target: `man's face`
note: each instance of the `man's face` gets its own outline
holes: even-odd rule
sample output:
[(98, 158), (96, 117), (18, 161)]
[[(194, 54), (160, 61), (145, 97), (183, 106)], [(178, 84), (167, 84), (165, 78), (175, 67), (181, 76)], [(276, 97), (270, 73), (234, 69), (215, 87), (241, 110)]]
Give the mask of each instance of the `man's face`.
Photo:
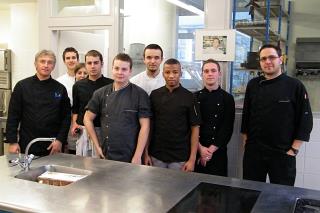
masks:
[(219, 77), (221, 76), (221, 72), (219, 71), (218, 66), (214, 63), (208, 63), (203, 66), (203, 70), (202, 75), (204, 84), (207, 86), (211, 86), (215, 85), (219, 83)]
[(88, 71), (88, 75), (91, 76), (100, 76), (101, 74), (101, 70), (103, 65), (98, 56), (97, 57), (91, 56), (86, 56), (86, 63), (85, 61), (86, 70)]
[(260, 53), (260, 65), (262, 70), (266, 76), (267, 78), (268, 76), (271, 77), (277, 76), (282, 73), (281, 72), (282, 56), (280, 57), (278, 56), (277, 51), (273, 48), (264, 48)]
[(220, 45), (220, 41), (218, 39), (214, 39), (212, 43), (212, 46), (216, 48), (218, 48)]
[(130, 63), (126, 61), (116, 60), (114, 60), (112, 68), (112, 72), (113, 78), (115, 82), (115, 83), (122, 84), (126, 84), (129, 80), (130, 76), (132, 72), (132, 71), (130, 68)]
[(181, 73), (181, 68), (179, 64), (165, 64), (163, 70), (163, 76), (166, 82), (166, 86), (174, 88), (177, 87), (179, 84)]
[(55, 66), (54, 58), (48, 55), (43, 55), (45, 56), (40, 56), (35, 63), (35, 67), (37, 72), (37, 75), (42, 78), (48, 78), (53, 70)]
[(75, 52), (66, 52), (64, 59), (64, 63), (66, 66), (68, 70), (74, 70), (75, 68), (78, 63), (78, 61), (77, 56)]
[(161, 56), (161, 50), (157, 49), (146, 49), (145, 51), (144, 62), (146, 66), (147, 70), (148, 71), (152, 73), (157, 72), (155, 71), (159, 70), (160, 65), (162, 62), (163, 58)]

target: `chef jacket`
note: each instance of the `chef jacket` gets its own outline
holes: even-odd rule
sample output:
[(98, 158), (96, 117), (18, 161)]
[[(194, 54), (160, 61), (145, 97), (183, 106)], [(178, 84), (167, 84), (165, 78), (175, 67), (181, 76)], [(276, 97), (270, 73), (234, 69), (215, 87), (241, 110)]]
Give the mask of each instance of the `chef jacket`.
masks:
[(142, 88), (130, 83), (125, 87), (116, 91), (113, 90), (113, 85), (111, 84), (104, 87), (94, 92), (93, 96), (86, 108), (97, 115), (100, 115), (101, 124), (101, 128), (104, 139), (102, 146), (102, 149), (107, 159), (126, 162), (130, 162), (135, 152), (140, 127), (139, 118), (147, 118), (151, 117), (150, 102), (147, 93)]
[[(80, 125), (84, 125), (83, 120), (85, 112), (85, 108), (88, 102), (91, 98), (94, 92), (95, 91), (100, 88), (113, 82), (113, 80), (105, 77), (103, 75), (95, 81), (93, 81), (88, 78), (78, 81), (74, 84), (72, 92), (73, 96), (73, 100), (72, 113), (74, 114), (78, 114), (76, 122)], [(94, 126), (96, 127), (100, 127), (100, 120), (99, 115), (95, 118), (94, 122)]]
[[(21, 152), (24, 152), (27, 145), (30, 141), (36, 138), (43, 137), (47, 138), (50, 137), (57, 138), (61, 143), (66, 143), (68, 133), (70, 126), (71, 117), (70, 104), (66, 89), (63, 85), (50, 77), (48, 80), (39, 80), (35, 74), (34, 76), (19, 81), (16, 85), (11, 96), (9, 107), (7, 123), (6, 129), (7, 133), (7, 143), (19, 143)], [(38, 143), (31, 146), (30, 153), (41, 155), (46, 152), (46, 148), (48, 147), (48, 143)], [(20, 123), (19, 131), (18, 128)]]
[(262, 76), (250, 80), (247, 86), (245, 98), (244, 102), (241, 132), (247, 134), (247, 143), (256, 143), (266, 148), (278, 151), (283, 153), (289, 150), (294, 140), (308, 141), (309, 139), (313, 124), (312, 114), (307, 92), (303, 84), (298, 80), (290, 77), (282, 73), (281, 75), (273, 79), (267, 80)]
[(202, 146), (208, 147), (212, 144), (220, 148), (226, 148), (227, 144), (232, 136), (235, 116), (235, 105), (234, 100), (232, 95), (223, 90), (219, 87), (218, 89), (211, 91), (205, 88), (195, 93), (200, 108), (202, 123), (200, 126), (200, 142)]
[(200, 125), (201, 121), (198, 105), (192, 93), (180, 85), (171, 92), (170, 92), (166, 86), (160, 88), (152, 91), (150, 97), (153, 116), (152, 122), (153, 124), (152, 134), (149, 151), (152, 156), (164, 162), (183, 162), (188, 160), (190, 156), (191, 142), (191, 127)]

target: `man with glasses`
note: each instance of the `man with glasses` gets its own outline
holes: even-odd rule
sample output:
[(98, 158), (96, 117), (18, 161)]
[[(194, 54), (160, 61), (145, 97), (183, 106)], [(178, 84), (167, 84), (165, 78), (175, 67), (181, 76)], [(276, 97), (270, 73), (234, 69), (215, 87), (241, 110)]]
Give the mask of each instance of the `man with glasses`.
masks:
[(303, 84), (298, 80), (290, 77), (282, 73), (282, 67), (283, 59), (280, 48), (270, 44), (263, 45), (259, 51), (260, 61), (260, 65), (264, 75), (253, 79), (248, 83), (244, 102), (241, 130), (245, 146), (243, 162), (243, 179), (265, 182), (267, 173), (271, 183), (289, 185), (293, 186), (295, 181), (296, 173), (296, 156), (303, 142), (309, 140), (313, 124), (312, 118), (312, 114), (307, 92)]

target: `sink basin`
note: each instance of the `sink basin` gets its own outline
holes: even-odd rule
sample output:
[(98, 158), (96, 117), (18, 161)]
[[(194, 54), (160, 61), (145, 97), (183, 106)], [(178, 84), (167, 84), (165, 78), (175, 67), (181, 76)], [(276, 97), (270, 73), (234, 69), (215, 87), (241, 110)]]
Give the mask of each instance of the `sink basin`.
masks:
[(45, 165), (35, 168), (30, 168), (29, 171), (23, 172), (15, 176), (15, 178), (42, 183), (50, 185), (61, 186), (67, 185), (75, 182), (90, 175), (92, 172), (88, 170), (86, 170), (75, 168), (56, 165)]
[(320, 200), (306, 199), (299, 198), (296, 202), (295, 207), (294, 213), (320, 213)]

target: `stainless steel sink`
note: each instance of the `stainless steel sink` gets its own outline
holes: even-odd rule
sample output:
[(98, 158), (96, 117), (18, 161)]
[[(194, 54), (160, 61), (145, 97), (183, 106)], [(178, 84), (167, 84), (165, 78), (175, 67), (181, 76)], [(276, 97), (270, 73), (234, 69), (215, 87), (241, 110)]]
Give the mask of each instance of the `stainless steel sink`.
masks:
[(294, 213), (320, 213), (320, 200), (308, 199), (298, 198), (295, 204)]
[[(57, 165), (46, 165), (35, 168), (30, 168), (29, 171), (20, 173), (14, 177), (16, 178), (30, 181), (37, 182), (39, 181), (39, 176), (40, 176), (46, 172), (60, 173), (68, 175), (85, 176), (83, 177), (89, 176), (92, 172), (88, 170), (85, 170), (76, 168), (68, 167)], [(48, 184), (51, 185), (53, 184)]]

